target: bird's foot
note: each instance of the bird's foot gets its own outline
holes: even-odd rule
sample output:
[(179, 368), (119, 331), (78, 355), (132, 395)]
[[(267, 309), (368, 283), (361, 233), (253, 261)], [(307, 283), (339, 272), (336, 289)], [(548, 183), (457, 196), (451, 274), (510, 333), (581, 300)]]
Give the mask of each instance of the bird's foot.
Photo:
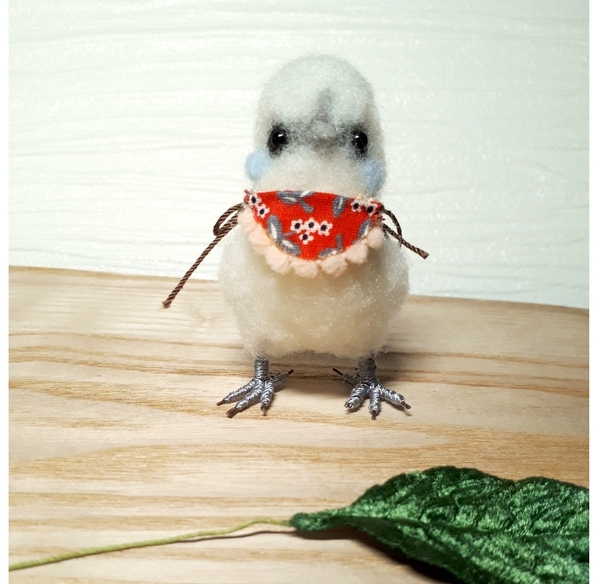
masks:
[(376, 375), (376, 366), (374, 357), (359, 360), (357, 375), (351, 375), (342, 373), (336, 369), (333, 370), (340, 375), (345, 382), (354, 386), (349, 398), (345, 401), (345, 407), (352, 411), (357, 411), (360, 407), (368, 395), (370, 401), (368, 410), (374, 420), (381, 411), (381, 403), (384, 401), (407, 410), (411, 407), (405, 400), (401, 394), (383, 387)]
[(284, 373), (270, 374), (268, 362), (267, 358), (257, 358), (254, 363), (255, 375), (252, 380), (237, 390), (230, 393), (221, 400), (217, 405), (227, 404), (237, 402), (234, 407), (230, 408), (226, 413), (229, 418), (257, 403), (260, 402), (262, 410), (265, 414), (272, 401), (276, 387), (284, 381), (294, 370)]

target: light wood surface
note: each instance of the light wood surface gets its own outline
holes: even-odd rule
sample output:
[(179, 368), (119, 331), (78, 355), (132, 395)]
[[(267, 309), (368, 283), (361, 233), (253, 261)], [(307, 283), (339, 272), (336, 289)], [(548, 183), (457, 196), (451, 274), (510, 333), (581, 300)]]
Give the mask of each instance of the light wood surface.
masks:
[[(465, 466), (516, 479), (539, 474), (588, 486), (588, 311), (548, 306), (412, 296), (394, 322), (388, 352), (379, 359), (379, 375), (388, 387), (400, 391), (413, 407), (408, 414), (385, 404), (379, 418), (373, 422), (365, 408), (350, 415), (342, 405), (349, 392), (330, 367), (352, 370), (352, 364), (333, 359), (305, 357), (275, 364), (278, 369), (296, 369), (264, 417), (256, 407), (229, 420), (215, 402), (248, 379), (253, 369), (214, 282), (190, 281), (169, 311), (160, 306), (176, 280), (165, 278), (131, 277), (72, 271), (14, 268), (10, 272), (10, 562), (81, 548), (229, 526), (257, 516), (287, 518), (299, 511), (312, 511), (349, 504), (368, 487), (399, 473), (441, 465)], [(246, 529), (254, 535), (128, 551), (77, 560), (11, 573), (11, 583), (50, 582), (209, 582), (437, 582), (444, 575), (410, 566), (348, 532), (313, 538), (284, 534), (282, 527)]]

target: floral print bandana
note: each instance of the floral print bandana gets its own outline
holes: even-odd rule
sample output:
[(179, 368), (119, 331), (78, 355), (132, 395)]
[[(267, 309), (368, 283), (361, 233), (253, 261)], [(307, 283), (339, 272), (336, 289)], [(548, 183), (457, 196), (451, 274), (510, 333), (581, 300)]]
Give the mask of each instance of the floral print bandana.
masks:
[[(349, 263), (360, 264), (365, 262), (370, 248), (379, 249), (383, 243), (384, 235), (392, 237), (400, 244), (425, 259), (430, 254), (404, 240), (399, 222), (395, 215), (376, 200), (360, 197), (350, 198), (335, 194), (312, 191), (291, 191), (247, 192), (243, 203), (237, 203), (225, 211), (218, 219), (212, 229), (215, 237), (185, 274), (162, 304), (167, 309), (195, 270), (218, 243), (238, 224), (242, 227), (255, 250), (264, 257), (270, 267), (277, 272), (284, 274), (292, 271), (300, 276), (309, 278), (314, 277), (321, 271), (336, 277), (346, 270)], [(383, 214), (392, 220), (394, 229), (383, 222)]]
[(361, 264), (367, 259), (368, 249), (381, 247), (383, 240), (383, 229), (382, 204), (376, 200), (359, 197), (350, 198), (335, 194), (312, 191), (273, 191), (256, 193), (247, 191), (244, 200), (246, 206), (239, 216), (239, 222), (248, 235), (255, 250), (263, 255), (271, 268), (280, 273), (286, 273), (292, 270), (303, 277), (315, 277), (320, 270), (335, 276), (344, 272), (349, 263)]

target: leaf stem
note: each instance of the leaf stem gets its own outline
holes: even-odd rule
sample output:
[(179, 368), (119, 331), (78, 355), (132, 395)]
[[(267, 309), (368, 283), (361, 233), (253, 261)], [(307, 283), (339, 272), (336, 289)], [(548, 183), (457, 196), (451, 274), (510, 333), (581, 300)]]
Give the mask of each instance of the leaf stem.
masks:
[(221, 536), (236, 532), (253, 525), (260, 524), (280, 525), (282, 526), (291, 527), (289, 520), (280, 520), (268, 518), (258, 518), (250, 520), (231, 528), (216, 530), (200, 531), (163, 538), (118, 544), (87, 548), (41, 558), (19, 562), (9, 565), (9, 571), (13, 571), (60, 562), (71, 559), (123, 550), (154, 546), (159, 546), (188, 540), (202, 537)]

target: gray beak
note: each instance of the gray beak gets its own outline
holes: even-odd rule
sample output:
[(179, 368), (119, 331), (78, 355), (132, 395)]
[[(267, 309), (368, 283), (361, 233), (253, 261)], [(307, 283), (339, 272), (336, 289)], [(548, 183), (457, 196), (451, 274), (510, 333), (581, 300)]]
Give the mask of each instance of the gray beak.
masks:
[(333, 145), (336, 139), (336, 131), (334, 126), (330, 123), (321, 119), (315, 119), (309, 127), (308, 132), (309, 140), (319, 147), (327, 148)]

